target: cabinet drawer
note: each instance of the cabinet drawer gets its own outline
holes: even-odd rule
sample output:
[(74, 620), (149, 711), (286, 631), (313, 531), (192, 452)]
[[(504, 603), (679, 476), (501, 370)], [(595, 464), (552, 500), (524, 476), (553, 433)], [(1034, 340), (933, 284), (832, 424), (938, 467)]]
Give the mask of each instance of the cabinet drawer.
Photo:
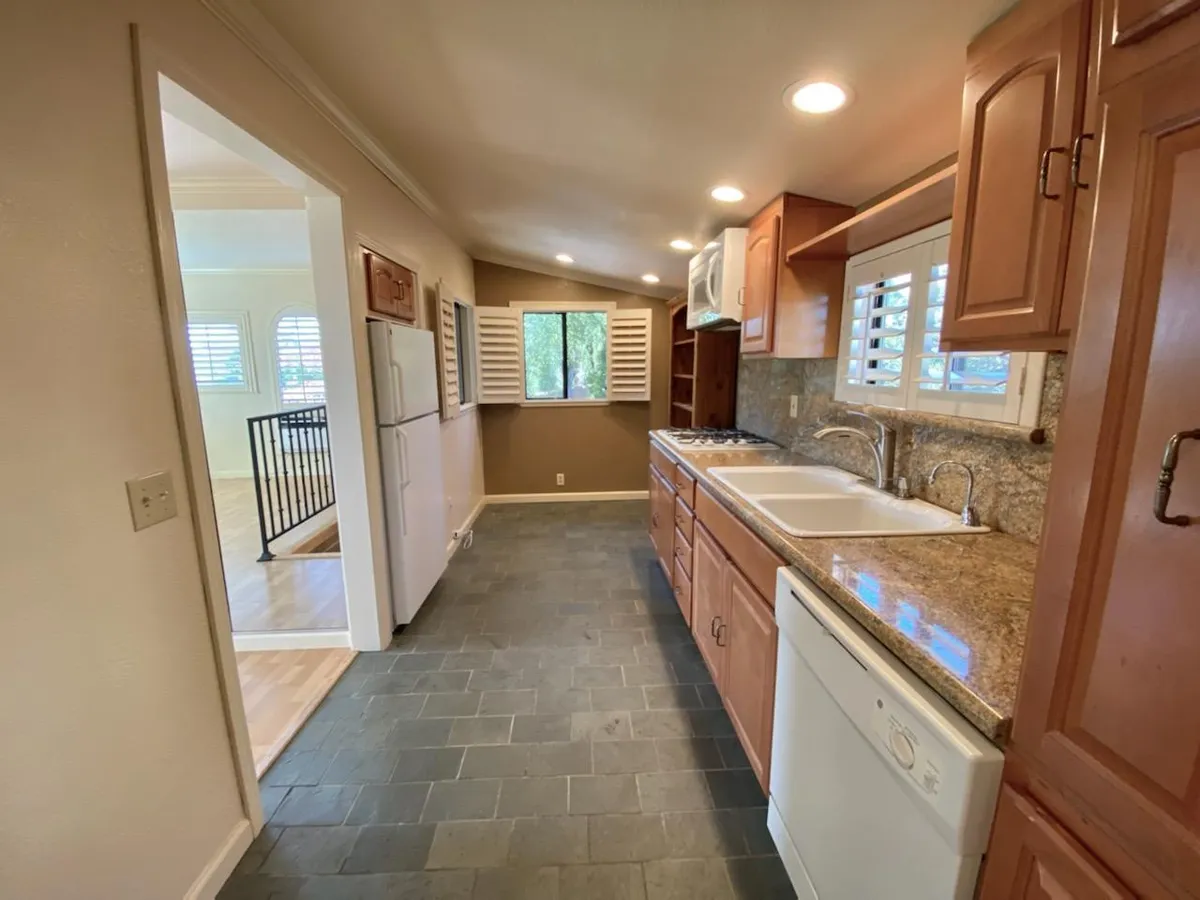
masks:
[(694, 509), (695, 503), (695, 493), (696, 481), (681, 465), (677, 465), (673, 481), (678, 496), (689, 509)]
[(692, 573), (693, 559), (692, 548), (691, 543), (685, 535), (677, 529), (675, 530), (674, 551), (676, 565), (681, 567), (690, 579)]
[(676, 467), (674, 460), (653, 441), (650, 444), (650, 458), (651, 462), (668, 481), (674, 483)]
[(772, 608), (774, 607), (775, 586), (777, 569), (786, 564), (763, 541), (705, 490), (702, 486), (697, 492), (696, 515), (700, 522), (708, 529), (727, 555)]
[(682, 496), (678, 496), (675, 502), (674, 518), (676, 527), (684, 536), (690, 545), (694, 540), (694, 515), (689, 507), (685, 504)]
[(692, 620), (692, 583), (690, 575), (683, 567), (680, 561), (676, 559), (674, 569), (674, 582), (673, 589), (675, 597), (685, 621), (690, 628)]

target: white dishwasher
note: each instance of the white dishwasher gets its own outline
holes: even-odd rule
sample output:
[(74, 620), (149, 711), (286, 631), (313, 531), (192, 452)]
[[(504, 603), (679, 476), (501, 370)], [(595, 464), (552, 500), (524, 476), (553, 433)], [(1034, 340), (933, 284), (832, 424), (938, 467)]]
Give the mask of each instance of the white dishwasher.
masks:
[(994, 815), (1003, 759), (1002, 753), (808, 580), (794, 569), (779, 569), (775, 612), (780, 632), (768, 818), (768, 827), (801, 900), (970, 900)]

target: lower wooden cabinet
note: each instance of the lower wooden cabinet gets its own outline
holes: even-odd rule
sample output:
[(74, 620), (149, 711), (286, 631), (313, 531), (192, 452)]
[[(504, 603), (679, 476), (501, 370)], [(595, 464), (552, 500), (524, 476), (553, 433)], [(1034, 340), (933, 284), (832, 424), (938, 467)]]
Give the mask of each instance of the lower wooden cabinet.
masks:
[(1135, 895), (1123, 886), (1080, 844), (1030, 800), (1007, 786), (1001, 792), (994, 826), (978, 896), (980, 900), (1134, 900)]
[(729, 562), (720, 546), (706, 529), (697, 522), (695, 529), (694, 556), (692, 580), (693, 619), (691, 626), (698, 647), (707, 664), (718, 690), (724, 693), (724, 661), (722, 629), (727, 629), (728, 583)]
[(650, 518), (649, 533), (660, 563), (669, 582), (673, 582), (674, 562), (674, 537), (675, 531), (674, 516), (675, 494), (670, 482), (652, 465), (649, 469), (650, 481)]
[(725, 705), (754, 771), (765, 792), (769, 778), (775, 692), (778, 632), (772, 609), (736, 567), (730, 565), (728, 576), (728, 597), (727, 628), (723, 635), (726, 646), (724, 697)]
[(673, 590), (676, 600), (685, 621), (690, 628), (693, 620), (692, 597), (692, 580), (677, 559), (675, 566)]
[(693, 610), (692, 631), (756, 776), (766, 792), (768, 784), (773, 724), (778, 632), (772, 609), (708, 530), (698, 521), (695, 526), (694, 559), (692, 586)]

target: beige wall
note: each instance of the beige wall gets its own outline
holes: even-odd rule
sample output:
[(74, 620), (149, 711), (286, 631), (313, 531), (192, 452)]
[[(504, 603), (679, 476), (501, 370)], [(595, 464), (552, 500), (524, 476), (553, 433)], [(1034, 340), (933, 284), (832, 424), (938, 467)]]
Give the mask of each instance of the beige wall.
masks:
[[(669, 369), (669, 320), (666, 301), (499, 265), (475, 261), (476, 300), (480, 306), (505, 306), (514, 301), (559, 302), (615, 302), (619, 308), (649, 308), (653, 310), (652, 399), (651, 404), (617, 403), (595, 407), (524, 407), (512, 405), (481, 406), (481, 418), (486, 492), (490, 495), (509, 494), (597, 492), (646, 490), (648, 462), (648, 430), (666, 425)], [(565, 474), (565, 485), (557, 487), (555, 474)]]
[[(48, 0), (40, 3), (5, 3), (0, 18), (0, 249), (0, 418), (5, 433), (0, 448), (0, 717), (0, 893), (7, 897), (166, 900), (183, 897), (244, 822), (224, 723), (187, 498), (181, 497), (179, 517), (139, 534), (131, 530), (123, 483), (134, 476), (168, 468), (182, 488), (183, 466), (160, 317), (143, 184), (129, 24), (136, 21), (161, 53), (178, 64), (180, 82), (343, 195), (347, 235), (364, 236), (415, 261), (426, 284), (443, 277), (460, 297), (474, 297), (469, 257), (195, 0)], [(448, 470), (460, 478), (476, 464), (474, 415), (444, 428), (456, 461)], [(356, 278), (352, 297), (360, 324), (366, 298)], [(471, 507), (469, 483), (447, 486)]]

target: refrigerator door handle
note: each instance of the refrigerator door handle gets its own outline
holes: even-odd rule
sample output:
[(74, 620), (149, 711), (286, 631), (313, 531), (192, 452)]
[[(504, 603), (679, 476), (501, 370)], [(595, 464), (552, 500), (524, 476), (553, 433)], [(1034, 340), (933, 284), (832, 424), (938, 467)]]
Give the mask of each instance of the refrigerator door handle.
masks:
[(408, 463), (408, 447), (407, 438), (402, 428), (398, 428), (397, 433), (400, 439), (401, 451), (400, 459), (401, 465), (401, 489), (407, 487), (411, 482)]
[(391, 385), (395, 422), (403, 421), (405, 417), (404, 413), (403, 390), (403, 368), (396, 360), (390, 361), (390, 366), (392, 373)]

